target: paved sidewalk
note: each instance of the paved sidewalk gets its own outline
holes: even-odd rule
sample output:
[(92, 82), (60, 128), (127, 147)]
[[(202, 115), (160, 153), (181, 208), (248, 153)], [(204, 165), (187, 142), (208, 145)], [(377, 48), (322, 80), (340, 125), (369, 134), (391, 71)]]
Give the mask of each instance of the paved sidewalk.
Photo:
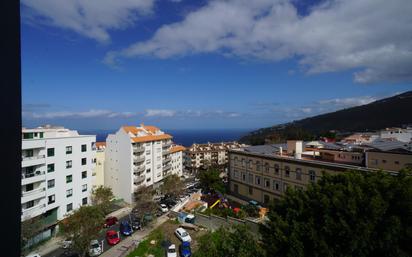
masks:
[[(52, 252), (61, 247), (61, 243), (63, 239), (64, 238), (58, 237), (53, 237), (45, 243), (40, 246), (32, 251), (40, 254), (40, 256), (46, 255)], [(117, 218), (121, 218), (127, 215), (131, 212), (131, 207), (125, 207), (106, 215), (109, 216), (116, 216)]]
[(134, 250), (137, 245), (138, 245), (138, 241), (140, 241), (146, 237), (155, 229), (161, 225), (169, 219), (166, 214), (157, 219), (155, 224), (154, 224), (150, 227), (146, 227), (143, 231), (139, 231), (135, 233), (131, 236), (127, 238), (122, 241), (117, 245), (111, 248), (107, 251), (103, 253), (100, 257), (122, 257), (127, 256), (127, 254)]

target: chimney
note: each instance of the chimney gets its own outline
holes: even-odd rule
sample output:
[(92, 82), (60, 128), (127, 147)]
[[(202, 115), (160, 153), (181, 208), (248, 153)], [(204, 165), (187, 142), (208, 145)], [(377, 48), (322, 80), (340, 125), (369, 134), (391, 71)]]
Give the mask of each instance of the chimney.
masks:
[(301, 159), (302, 152), (302, 148), (303, 142), (300, 140), (287, 140), (287, 151), (288, 155), (291, 155), (295, 157), (293, 158), (300, 159)]

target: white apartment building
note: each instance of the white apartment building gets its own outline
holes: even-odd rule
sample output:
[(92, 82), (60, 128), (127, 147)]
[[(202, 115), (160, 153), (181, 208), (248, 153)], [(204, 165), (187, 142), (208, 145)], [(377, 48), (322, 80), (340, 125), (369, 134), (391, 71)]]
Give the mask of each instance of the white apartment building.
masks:
[(68, 214), (82, 205), (88, 204), (90, 200), (92, 173), (94, 167), (95, 157), (95, 145), (96, 137), (93, 135), (79, 135), (77, 131), (71, 130), (61, 127), (53, 127), (47, 124), (47, 126), (30, 129), (22, 128), (22, 186), (21, 205), (22, 209), (21, 220), (26, 220), (37, 216), (42, 215), (47, 224), (54, 225)]
[(92, 187), (95, 188), (100, 186), (104, 186), (104, 170), (105, 152), (106, 142), (96, 142), (96, 164), (92, 174)]
[(412, 141), (412, 129), (411, 127), (405, 128), (407, 129), (392, 127), (394, 128), (387, 128), (379, 131), (380, 138), (385, 139), (395, 139), (402, 142), (408, 143)]
[[(176, 146), (172, 148), (172, 136), (163, 132), (158, 127), (141, 125), (139, 127), (133, 126), (123, 126), (114, 134), (109, 134), (106, 140), (104, 176), (105, 186), (111, 187), (115, 196), (122, 199), (128, 203), (132, 203), (134, 198), (133, 193), (140, 188), (150, 186), (158, 187), (160, 181), (166, 176), (170, 174), (182, 174), (182, 164), (176, 164), (183, 161), (181, 150)], [(174, 165), (172, 160), (175, 160)]]

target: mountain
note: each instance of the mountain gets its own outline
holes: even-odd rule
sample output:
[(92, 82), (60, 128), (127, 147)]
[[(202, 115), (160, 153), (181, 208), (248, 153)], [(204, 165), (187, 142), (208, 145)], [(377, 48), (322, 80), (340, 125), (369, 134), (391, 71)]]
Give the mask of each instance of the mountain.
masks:
[(258, 144), (283, 142), (288, 139), (312, 140), (322, 136), (335, 136), (336, 134), (329, 131), (337, 131), (341, 133), (348, 132), (360, 132), (373, 131), (388, 127), (399, 127), (405, 124), (412, 124), (412, 90), (392, 97), (379, 100), (365, 105), (349, 108), (304, 119), (257, 130), (250, 133), (240, 139), (240, 142), (254, 145)]

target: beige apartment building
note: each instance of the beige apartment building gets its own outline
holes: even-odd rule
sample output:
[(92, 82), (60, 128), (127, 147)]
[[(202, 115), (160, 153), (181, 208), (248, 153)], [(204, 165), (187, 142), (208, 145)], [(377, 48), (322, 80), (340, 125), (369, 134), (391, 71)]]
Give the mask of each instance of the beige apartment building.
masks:
[[(392, 172), (396, 172), (402, 168), (412, 164), (412, 153), (408, 152), (403, 153), (373, 152), (368, 152), (367, 158), (386, 159), (388, 166), (376, 165), (370, 165), (366, 166), (362, 164), (364, 158), (361, 152), (353, 152), (349, 154), (343, 151), (320, 149), (317, 151), (311, 148), (302, 149), (302, 141), (288, 141), (287, 146), (265, 145), (248, 147), (229, 151), (229, 189), (231, 194), (245, 200), (253, 200), (266, 204), (271, 200), (278, 199), (285, 193), (288, 188), (301, 189), (305, 189), (308, 184), (317, 182), (321, 177), (323, 173), (330, 174), (337, 174), (348, 170), (375, 171), (382, 169)], [(392, 160), (393, 165), (389, 166), (389, 160)], [(327, 158), (323, 159), (326, 153), (328, 153)], [(399, 164), (395, 164), (395, 160), (399, 162)], [(395, 170), (394, 165), (398, 165)]]
[(96, 165), (92, 173), (92, 184), (93, 188), (99, 187), (100, 186), (104, 186), (104, 170), (105, 154), (106, 142), (96, 142)]
[(218, 167), (223, 169), (228, 163), (228, 150), (235, 149), (248, 146), (237, 142), (222, 142), (220, 143), (194, 144), (185, 150), (185, 168), (190, 172), (195, 172), (199, 170), (204, 170), (211, 166)]

